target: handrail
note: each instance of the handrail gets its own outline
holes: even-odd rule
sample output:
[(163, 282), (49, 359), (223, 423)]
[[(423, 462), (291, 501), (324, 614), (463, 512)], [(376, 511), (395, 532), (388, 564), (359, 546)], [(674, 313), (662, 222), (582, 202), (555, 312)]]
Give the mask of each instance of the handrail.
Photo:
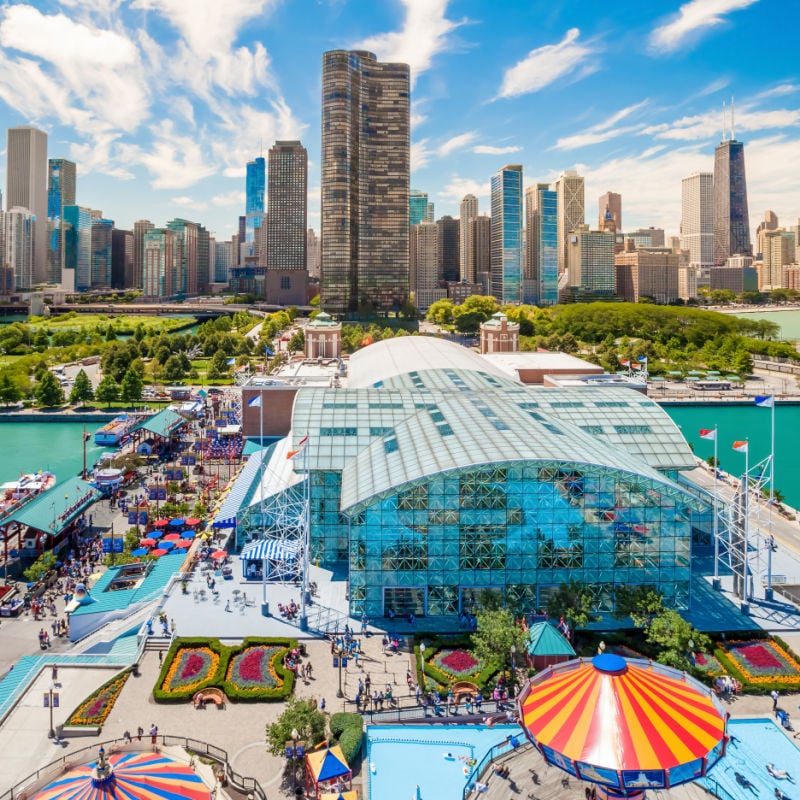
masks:
[[(45, 781), (55, 779), (71, 766), (87, 762), (90, 752), (95, 758), (98, 749), (102, 746), (110, 753), (112, 747), (130, 752), (148, 752), (154, 746), (149, 742), (130, 741), (126, 739), (113, 739), (102, 742), (98, 742), (67, 754), (49, 763), (27, 776), (0, 795), (0, 800), (25, 800), (32, 788), (39, 788)], [(188, 751), (204, 755), (223, 765), (226, 778), (232, 785), (241, 791), (250, 793), (259, 800), (267, 800), (267, 795), (256, 779), (241, 775), (233, 770), (228, 762), (227, 751), (209, 743), (185, 737), (160, 734), (156, 739), (164, 746), (178, 745)]]
[(521, 742), (515, 749), (510, 743), (510, 737), (505, 741), (493, 746), (480, 760), (469, 773), (468, 778), (462, 791), (462, 800), (466, 800), (471, 793), (475, 782), (480, 779), (488, 768), (497, 758), (513, 750), (520, 751), (525, 748), (529, 748), (533, 746), (527, 741)]

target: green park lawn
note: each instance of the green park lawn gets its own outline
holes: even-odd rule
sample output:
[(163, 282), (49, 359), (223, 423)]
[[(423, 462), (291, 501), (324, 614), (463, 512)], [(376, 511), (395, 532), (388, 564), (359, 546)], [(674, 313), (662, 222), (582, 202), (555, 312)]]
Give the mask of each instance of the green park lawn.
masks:
[(136, 315), (125, 315), (113, 316), (101, 314), (80, 314), (76, 313), (52, 317), (48, 319), (38, 318), (28, 324), (35, 330), (43, 328), (50, 333), (60, 330), (69, 329), (92, 329), (98, 326), (105, 328), (111, 325), (117, 334), (132, 334), (140, 323), (147, 332), (158, 331), (170, 331), (192, 325), (197, 321), (193, 318), (187, 317), (178, 319), (160, 316)]

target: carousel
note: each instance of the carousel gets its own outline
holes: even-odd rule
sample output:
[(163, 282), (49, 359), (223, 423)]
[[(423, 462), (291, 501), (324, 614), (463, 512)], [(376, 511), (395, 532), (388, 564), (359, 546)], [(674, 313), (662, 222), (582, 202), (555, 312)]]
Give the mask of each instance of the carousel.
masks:
[(666, 789), (705, 776), (726, 752), (728, 715), (710, 689), (677, 670), (645, 660), (624, 658), (611, 654), (602, 654), (590, 659), (583, 658), (555, 665), (535, 676), (524, 688), (518, 700), (520, 722), (527, 737), (546, 761), (580, 780), (595, 784), (599, 798), (641, 800), (646, 789)]

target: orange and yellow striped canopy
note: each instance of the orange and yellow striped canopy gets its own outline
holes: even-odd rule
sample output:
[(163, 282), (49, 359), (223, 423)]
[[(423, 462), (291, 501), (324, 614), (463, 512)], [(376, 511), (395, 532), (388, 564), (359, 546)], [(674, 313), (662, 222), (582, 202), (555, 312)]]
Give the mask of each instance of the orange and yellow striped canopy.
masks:
[(615, 772), (649, 770), (665, 773), (665, 783), (669, 786), (668, 773), (672, 768), (701, 760), (703, 774), (709, 756), (725, 740), (727, 716), (709, 690), (679, 671), (644, 661), (627, 661), (619, 656), (605, 654), (592, 659), (567, 662), (535, 678), (520, 698), (521, 722), (527, 734), (536, 745), (563, 756), (572, 765), (588, 765)]

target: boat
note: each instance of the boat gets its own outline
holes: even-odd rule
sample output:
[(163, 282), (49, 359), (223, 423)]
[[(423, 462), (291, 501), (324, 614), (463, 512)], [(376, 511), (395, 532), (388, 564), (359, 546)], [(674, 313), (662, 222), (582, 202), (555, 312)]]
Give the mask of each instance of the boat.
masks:
[(112, 445), (118, 445), (124, 437), (138, 421), (136, 417), (126, 414), (117, 417), (113, 420), (95, 431), (94, 438), (95, 444), (103, 446)]
[(0, 485), (0, 520), (15, 511), (35, 497), (55, 485), (56, 477), (54, 473), (43, 471), (35, 473), (21, 474), (17, 480), (6, 482)]

